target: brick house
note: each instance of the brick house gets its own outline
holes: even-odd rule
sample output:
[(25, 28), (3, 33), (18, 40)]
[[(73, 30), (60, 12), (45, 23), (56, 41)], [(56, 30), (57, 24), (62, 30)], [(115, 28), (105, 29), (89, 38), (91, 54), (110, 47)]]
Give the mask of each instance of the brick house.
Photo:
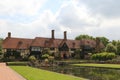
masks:
[(3, 42), (2, 46), (3, 50), (2, 49), (3, 53), (6, 53), (11, 55), (15, 52), (17, 52), (21, 55), (29, 54), (30, 55), (36, 55), (34, 56), (38, 57), (43, 53), (41, 52), (45, 49), (49, 49), (51, 51), (49, 52), (54, 54), (54, 56), (58, 56), (58, 53), (61, 58), (67, 58), (71, 57), (71, 56), (74, 52), (76, 50), (81, 50), (82, 54), (86, 54), (90, 52), (95, 52), (96, 50), (99, 51), (104, 48), (104, 45), (98, 40), (100, 39), (92, 40), (73, 40), (67, 39), (67, 33), (65, 30), (64, 35), (64, 39), (58, 39), (54, 37), (54, 30), (52, 30), (51, 33), (51, 38), (37, 37), (33, 39), (21, 38), (19, 38), (11, 37), (11, 33), (9, 31), (8, 36), (7, 38), (6, 36), (6, 38)]

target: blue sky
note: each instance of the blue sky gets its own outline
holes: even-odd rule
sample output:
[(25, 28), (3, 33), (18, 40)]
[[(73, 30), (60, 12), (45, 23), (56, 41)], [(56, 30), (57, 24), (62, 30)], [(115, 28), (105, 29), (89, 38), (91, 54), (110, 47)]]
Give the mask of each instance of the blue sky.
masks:
[(120, 8), (119, 10), (120, 4), (119, 6), (120, 1), (118, 0), (72, 0), (0, 0), (0, 37), (4, 38), (6, 37), (8, 32), (11, 32), (13, 37), (31, 38), (38, 37), (51, 37), (51, 30), (54, 29), (55, 31), (55, 37), (58, 38), (63, 38), (63, 32), (66, 31), (69, 39), (73, 39), (77, 36), (81, 34), (87, 34), (95, 37), (100, 36), (104, 36), (111, 40), (115, 39), (116, 40), (120, 40), (119, 34), (120, 28)]

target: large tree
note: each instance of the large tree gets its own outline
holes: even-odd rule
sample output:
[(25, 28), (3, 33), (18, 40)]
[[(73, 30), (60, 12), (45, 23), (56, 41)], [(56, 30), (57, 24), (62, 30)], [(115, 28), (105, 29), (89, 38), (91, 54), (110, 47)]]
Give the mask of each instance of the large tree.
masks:
[(74, 39), (77, 40), (86, 39), (90, 39), (94, 40), (95, 38), (93, 36), (85, 35), (87, 34), (83, 34), (78, 36)]
[(109, 39), (108, 39), (105, 37), (96, 37), (100, 39), (100, 40), (104, 45), (105, 46), (109, 43)]
[(3, 39), (1, 37), (0, 39), (0, 54), (2, 51), (2, 43)]
[(120, 41), (118, 40), (119, 41), (113, 40), (110, 42), (116, 47), (117, 51), (116, 53), (119, 55), (120, 55)]
[(116, 53), (117, 51), (116, 45), (115, 47), (112, 43), (108, 43), (105, 49), (106, 52), (111, 52)]
[(120, 41), (118, 41), (116, 45), (117, 49), (117, 54), (120, 55)]
[(117, 46), (118, 41), (114, 40), (113, 39), (111, 43), (115, 46)]

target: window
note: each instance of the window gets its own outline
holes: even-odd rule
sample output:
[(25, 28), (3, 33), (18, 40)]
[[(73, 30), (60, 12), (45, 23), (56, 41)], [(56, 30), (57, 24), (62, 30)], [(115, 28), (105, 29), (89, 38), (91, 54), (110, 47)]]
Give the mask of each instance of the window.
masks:
[(40, 47), (32, 47), (31, 51), (40, 51), (41, 50)]
[(75, 51), (77, 49), (72, 48), (71, 51)]
[(50, 48), (50, 50), (54, 50), (56, 48)]

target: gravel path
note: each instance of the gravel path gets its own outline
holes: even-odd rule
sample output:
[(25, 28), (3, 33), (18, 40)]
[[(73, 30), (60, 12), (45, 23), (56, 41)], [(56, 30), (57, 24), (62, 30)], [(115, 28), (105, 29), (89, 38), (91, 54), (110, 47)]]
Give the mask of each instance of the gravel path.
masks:
[(5, 63), (0, 63), (0, 80), (27, 80), (25, 79), (20, 75), (13, 70), (7, 66), (6, 65)]

